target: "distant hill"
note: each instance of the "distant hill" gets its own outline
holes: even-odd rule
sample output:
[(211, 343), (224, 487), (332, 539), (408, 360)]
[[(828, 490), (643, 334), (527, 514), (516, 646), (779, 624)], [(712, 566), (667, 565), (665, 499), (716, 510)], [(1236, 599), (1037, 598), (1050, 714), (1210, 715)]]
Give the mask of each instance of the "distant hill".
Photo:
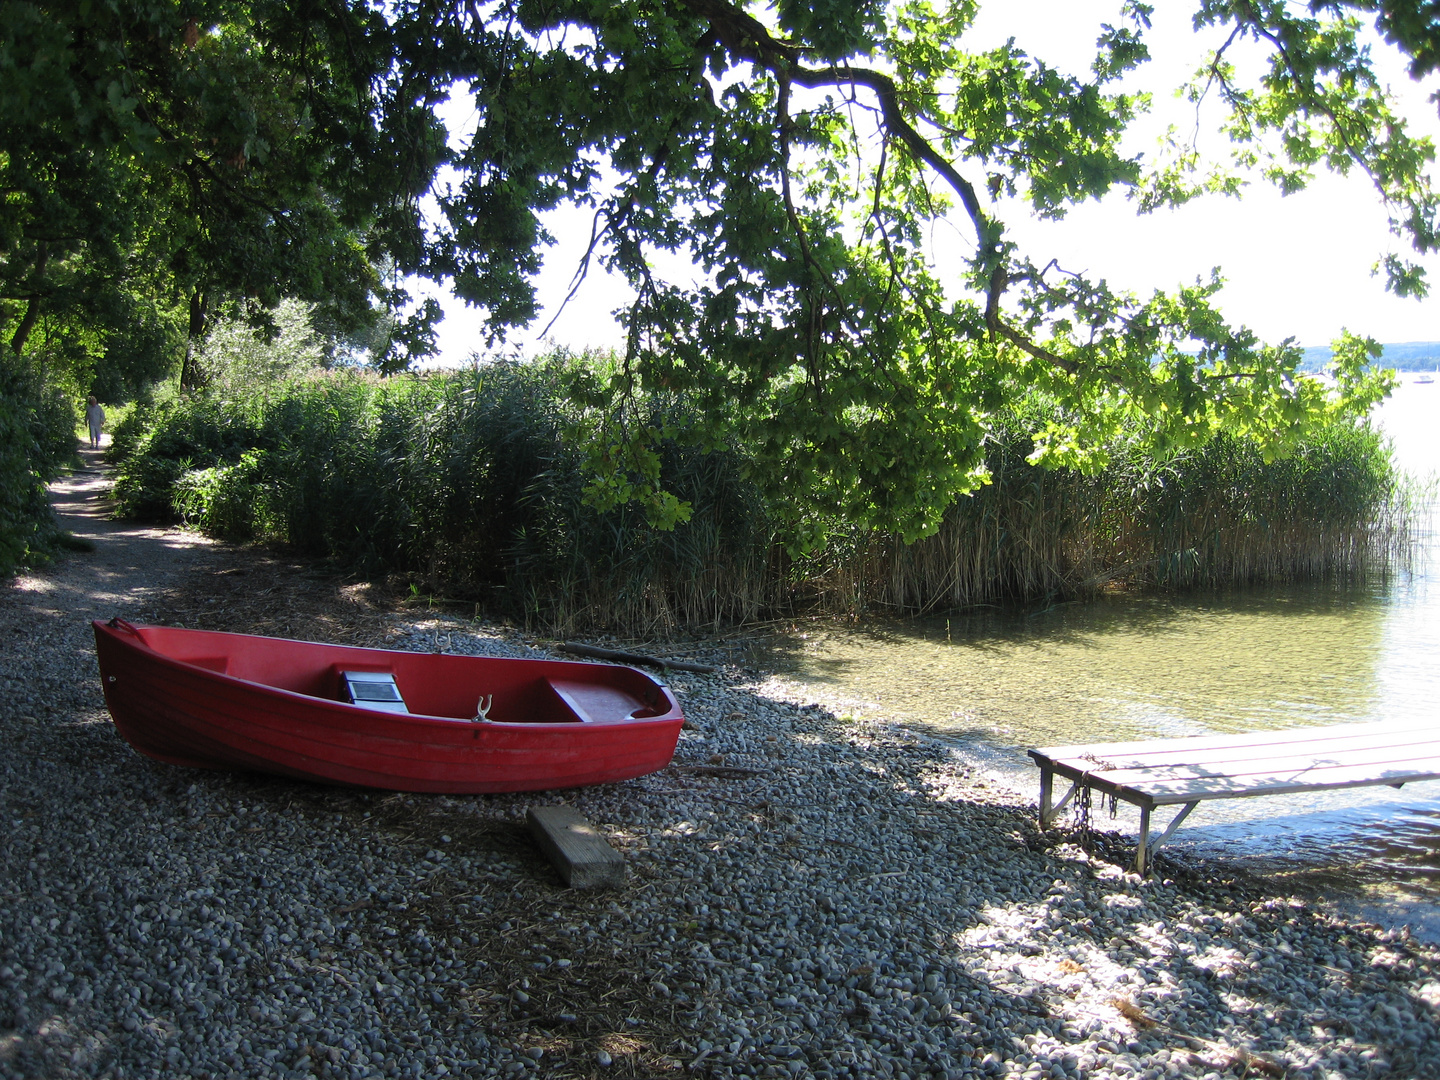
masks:
[[(1440, 342), (1384, 343), (1380, 366), (1391, 368), (1401, 371), (1440, 371)], [(1312, 346), (1304, 349), (1300, 371), (1312, 372), (1321, 370), (1332, 358), (1332, 349), (1327, 346)]]

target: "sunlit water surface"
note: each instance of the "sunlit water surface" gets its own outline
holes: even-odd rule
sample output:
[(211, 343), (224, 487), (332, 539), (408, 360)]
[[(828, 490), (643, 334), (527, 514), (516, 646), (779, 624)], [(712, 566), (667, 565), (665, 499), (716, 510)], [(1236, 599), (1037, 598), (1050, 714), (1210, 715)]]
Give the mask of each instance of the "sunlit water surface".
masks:
[[(778, 637), (766, 645), (764, 662), (823, 699), (864, 703), (952, 738), (958, 747), (1033, 797), (1039, 778), (1024, 749), (1069, 743), (1261, 730), (1390, 719), (1434, 719), (1440, 714), (1440, 546), (1421, 536), (1411, 572), (1366, 588), (1323, 586), (1264, 589), (1200, 598), (1116, 597), (1025, 612), (988, 610), (952, 617), (844, 629), (828, 626)], [(1380, 788), (1204, 803), (1168, 845), (1201, 858), (1220, 854), (1312, 893), (1330, 894), (1386, 922), (1407, 922), (1426, 936), (1440, 938), (1440, 780), (1402, 789)], [(1440, 469), (1440, 383), (1419, 384), (1408, 380), (1378, 412), (1405, 469), (1423, 476)], [(1134, 831), (1138, 814), (1122, 804), (1115, 826)]]

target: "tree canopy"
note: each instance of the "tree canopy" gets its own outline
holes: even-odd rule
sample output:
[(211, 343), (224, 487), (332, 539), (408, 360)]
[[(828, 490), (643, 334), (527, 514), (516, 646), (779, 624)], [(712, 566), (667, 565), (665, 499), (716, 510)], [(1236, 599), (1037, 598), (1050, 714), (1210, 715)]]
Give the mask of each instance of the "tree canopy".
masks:
[[(336, 326), (356, 327), (404, 301), (407, 277), (431, 277), (482, 309), (495, 336), (537, 317), (533, 280), (548, 242), (541, 215), (566, 201), (594, 208), (588, 260), (624, 274), (638, 297), (624, 316), (629, 346), (612, 370), (577, 380), (575, 393), (596, 403), (592, 495), (599, 504), (638, 499), (660, 520), (684, 518), (684, 507), (658, 488), (655, 446), (663, 438), (745, 439), (769, 482), (809, 492), (814, 508), (923, 536), (952, 499), (984, 481), (982, 445), (992, 416), (1025, 399), (1047, 404), (1036, 453), (1045, 460), (1084, 464), (1121, 422), (1141, 417), (1156, 450), (1198, 444), (1220, 429), (1255, 437), (1269, 453), (1283, 453), (1328, 413), (1366, 408), (1385, 388), (1366, 368), (1374, 343), (1348, 337), (1338, 350), (1333, 388), (1295, 377), (1300, 350), (1228, 324), (1213, 303), (1220, 282), (1129, 296), (1013, 242), (1001, 210), (1017, 201), (1045, 217), (1120, 188), (1142, 213), (1261, 181), (1296, 191), (1320, 168), (1365, 174), (1402, 245), (1380, 259), (1390, 289), (1425, 296), (1423, 257), (1439, 246), (1430, 141), (1412, 136), (1375, 71), (1371, 46), (1401, 50), (1418, 76), (1440, 65), (1435, 6), (1420, 0), (1197, 0), (1194, 21), (1222, 42), (1185, 91), (1218, 109), (1230, 153), (1215, 160), (1178, 135), (1162, 156), (1139, 156), (1123, 139), (1149, 100), (1123, 87), (1126, 74), (1146, 62), (1151, 8), (1131, 0), (1098, 30), (1089, 71), (1063, 72), (1009, 44), (978, 50), (967, 43), (978, 2), (925, 0), (498, 0), (0, 0), (0, 312), (8, 345), (20, 353), (46, 313), (87, 313), (119, 337), (182, 322), (194, 336), (214, 297), (240, 298), (261, 314), (287, 295), (318, 304)], [(962, 274), (942, 275), (926, 242), (931, 222), (949, 212), (968, 222), (970, 251)], [(424, 353), (433, 306), (394, 327), (394, 366)], [(448, 134), (436, 111), (457, 87), (476, 99), (473, 127)], [(656, 269), (673, 252), (700, 270), (673, 281)], [(678, 395), (687, 408), (655, 411), (665, 395)]]

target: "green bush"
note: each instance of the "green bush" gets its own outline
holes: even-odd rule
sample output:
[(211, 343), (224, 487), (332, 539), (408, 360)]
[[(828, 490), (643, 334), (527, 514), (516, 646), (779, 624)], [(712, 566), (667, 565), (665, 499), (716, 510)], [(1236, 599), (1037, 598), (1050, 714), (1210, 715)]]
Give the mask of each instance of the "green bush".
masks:
[(119, 515), (144, 520), (174, 520), (180, 515), (175, 500), (175, 486), (188, 471), (235, 463), (249, 450), (265, 447), (262, 429), (253, 421), (252, 411), (235, 402), (202, 396), (139, 405), (116, 427), (107, 459), (117, 465), (113, 494)]
[(77, 457), (74, 430), (78, 418), (70, 397), (60, 388), (48, 386), (26, 366), (9, 358), (0, 359), (0, 575), (8, 576), (21, 566), (45, 560), (54, 549), (58, 535), (44, 486)]
[(249, 539), (257, 536), (257, 524), (266, 518), (265, 488), (261, 479), (268, 469), (264, 451), (248, 450), (232, 465), (217, 465), (201, 469), (185, 469), (173, 483), (171, 496), (174, 508), (184, 524), (202, 529), (212, 534), (233, 539)]

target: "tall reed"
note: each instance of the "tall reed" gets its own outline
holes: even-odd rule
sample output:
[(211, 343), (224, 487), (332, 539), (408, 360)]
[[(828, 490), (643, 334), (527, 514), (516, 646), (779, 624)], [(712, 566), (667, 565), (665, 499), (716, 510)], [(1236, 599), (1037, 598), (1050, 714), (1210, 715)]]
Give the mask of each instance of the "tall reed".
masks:
[(1044, 470), (1026, 462), (1032, 443), (1021, 428), (1003, 428), (988, 457), (993, 483), (956, 502), (936, 535), (907, 547), (888, 537), (876, 538), (853, 572), (870, 589), (852, 588), (872, 606), (914, 612), (1041, 597), (1078, 597), (1113, 587), (1189, 589), (1327, 579), (1357, 580), (1408, 561), (1411, 515), (1381, 436), (1367, 425), (1337, 422), (1291, 457), (1267, 463), (1254, 443), (1228, 436), (1161, 462), (1121, 445), (1108, 468), (1095, 477), (1067, 469)]
[(774, 535), (765, 509), (735, 454), (668, 446), (663, 457), (663, 482), (696, 508), (688, 525), (666, 533), (631, 508), (599, 514), (584, 503), (583, 453), (570, 433), (576, 415), (565, 394), (567, 359), (544, 364), (488, 366), (465, 371), (387, 379), (347, 372), (293, 381), (248, 401), (209, 399), (174, 402), (140, 415), (119, 439), (116, 497), (123, 514), (175, 517), (217, 536), (283, 542), (370, 574), (407, 573), (427, 592), (473, 598), (528, 624), (561, 630), (593, 625), (652, 631), (753, 620), (774, 603), (766, 571)]

